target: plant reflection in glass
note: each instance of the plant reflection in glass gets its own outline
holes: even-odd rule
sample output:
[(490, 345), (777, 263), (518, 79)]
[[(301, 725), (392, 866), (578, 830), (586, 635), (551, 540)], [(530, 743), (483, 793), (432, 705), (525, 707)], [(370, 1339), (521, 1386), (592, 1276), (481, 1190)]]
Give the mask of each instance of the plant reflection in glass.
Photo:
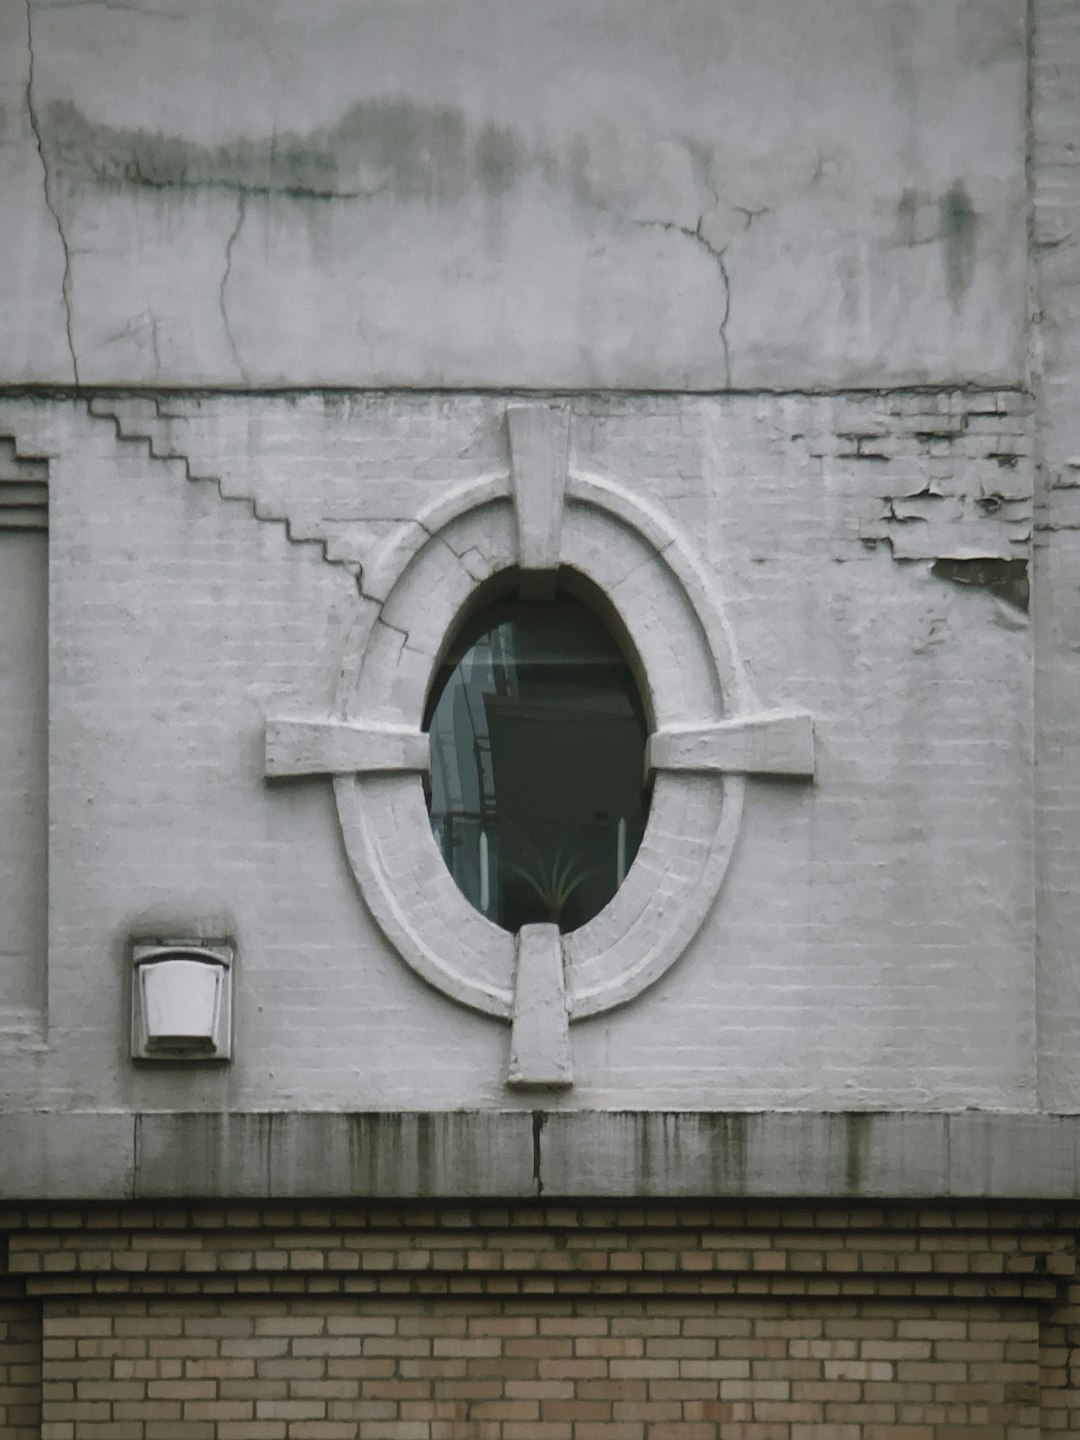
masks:
[(641, 840), (648, 805), (642, 779), (646, 725), (632, 672), (614, 639), (594, 612), (573, 598), (560, 596), (549, 602), (498, 601), (476, 614), (462, 627), (436, 679), (428, 709), (432, 770), (430, 810), (433, 829), (451, 874), (469, 901), (503, 928), (515, 931), (528, 922), (557, 923), (563, 931), (577, 929), (606, 905), (624, 877)]
[(557, 846), (553, 854), (547, 859), (535, 846), (527, 845), (532, 854), (532, 865), (520, 864), (504, 859), (502, 863), (503, 870), (507, 875), (520, 879), (544, 906), (546, 920), (560, 925), (567, 904), (580, 886), (601, 873), (600, 867), (585, 868), (580, 852), (571, 852), (565, 841)]

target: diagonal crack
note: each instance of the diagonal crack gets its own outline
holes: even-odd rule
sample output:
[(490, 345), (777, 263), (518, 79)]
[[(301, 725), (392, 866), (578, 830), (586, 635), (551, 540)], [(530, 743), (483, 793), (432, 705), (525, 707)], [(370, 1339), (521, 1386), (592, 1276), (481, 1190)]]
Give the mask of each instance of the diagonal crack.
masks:
[(227, 311), (226, 290), (231, 274), (233, 248), (245, 221), (247, 210), (247, 193), (241, 189), (237, 194), (237, 217), (233, 228), (226, 242), (225, 255), (225, 263), (219, 288), (219, 309), (226, 338), (236, 365), (245, 382), (249, 382), (249, 376), (238, 349), (231, 327)]
[(706, 237), (703, 229), (706, 216), (704, 212), (699, 217), (694, 228), (672, 221), (655, 219), (634, 219), (631, 223), (640, 228), (657, 228), (667, 232), (680, 234), (695, 243), (709, 255), (716, 265), (721, 281), (724, 297), (724, 306), (718, 329), (718, 334), (723, 353), (726, 388), (731, 387), (731, 362), (727, 330), (731, 309), (732, 294), (730, 277), (726, 263), (727, 246), (718, 249)]
[(32, 0), (26, 0), (26, 21), (28, 52), (28, 71), (26, 89), (26, 99), (29, 122), (41, 163), (43, 174), (43, 191), (45, 203), (54, 221), (63, 252), (64, 262), (62, 285), (66, 338), (71, 361), (74, 383), (77, 389), (80, 381), (76, 352), (74, 347), (71, 291), (72, 279), (71, 254), (61, 219), (52, 194), (52, 179), (42, 140), (34, 98), (34, 81), (35, 59), (32, 16)]
[(737, 205), (730, 208), (744, 217), (744, 230), (748, 231), (752, 228), (754, 221), (772, 212), (772, 207), (765, 206), (761, 207), (750, 207)]

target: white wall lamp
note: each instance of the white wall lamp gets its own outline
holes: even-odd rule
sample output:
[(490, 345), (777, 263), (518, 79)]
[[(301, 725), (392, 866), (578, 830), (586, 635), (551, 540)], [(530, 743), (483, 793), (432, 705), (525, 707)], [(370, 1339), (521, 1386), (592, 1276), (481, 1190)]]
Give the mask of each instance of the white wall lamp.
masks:
[(138, 943), (133, 948), (131, 1052), (134, 1059), (169, 1061), (220, 1061), (232, 1058), (232, 977), (233, 951), (231, 945), (198, 941), (179, 941), (164, 943)]

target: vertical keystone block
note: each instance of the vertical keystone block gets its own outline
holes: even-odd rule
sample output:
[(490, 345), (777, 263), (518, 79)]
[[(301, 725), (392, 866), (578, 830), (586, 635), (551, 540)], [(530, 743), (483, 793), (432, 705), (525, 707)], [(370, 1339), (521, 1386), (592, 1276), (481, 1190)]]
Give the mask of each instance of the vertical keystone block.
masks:
[(543, 406), (510, 406), (507, 410), (514, 500), (518, 527), (518, 558), (522, 573), (536, 572), (550, 577), (551, 589), (559, 565), (563, 508), (568, 468), (569, 438), (569, 413), (566, 409)]

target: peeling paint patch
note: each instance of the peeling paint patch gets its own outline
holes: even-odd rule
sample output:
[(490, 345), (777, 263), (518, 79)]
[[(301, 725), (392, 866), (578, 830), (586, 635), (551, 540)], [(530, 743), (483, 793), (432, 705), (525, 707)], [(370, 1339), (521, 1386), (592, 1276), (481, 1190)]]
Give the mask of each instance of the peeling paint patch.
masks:
[(884, 423), (837, 426), (834, 460), (860, 470), (866, 490), (873, 496), (877, 511), (861, 526), (860, 537), (867, 544), (888, 543), (897, 560), (1024, 561), (1028, 557), (1032, 538), (1034, 467), (1024, 414), (989, 409), (977, 398), (966, 399), (958, 393), (942, 408), (922, 407)]
[(1029, 605), (1030, 587), (1027, 561), (1023, 559), (992, 559), (988, 558), (966, 559), (940, 558), (931, 565), (931, 573), (937, 577), (959, 585), (983, 588), (1020, 609), (1027, 611)]
[(882, 509), (875, 525), (863, 527), (863, 540), (889, 540), (897, 559), (916, 560), (947, 558), (1009, 561), (1026, 556), (1032, 534), (1032, 504), (1028, 494), (1003, 494), (999, 488), (973, 486), (953, 475), (940, 475), (926, 478), (919, 488), (902, 493), (887, 493), (882, 496)]

